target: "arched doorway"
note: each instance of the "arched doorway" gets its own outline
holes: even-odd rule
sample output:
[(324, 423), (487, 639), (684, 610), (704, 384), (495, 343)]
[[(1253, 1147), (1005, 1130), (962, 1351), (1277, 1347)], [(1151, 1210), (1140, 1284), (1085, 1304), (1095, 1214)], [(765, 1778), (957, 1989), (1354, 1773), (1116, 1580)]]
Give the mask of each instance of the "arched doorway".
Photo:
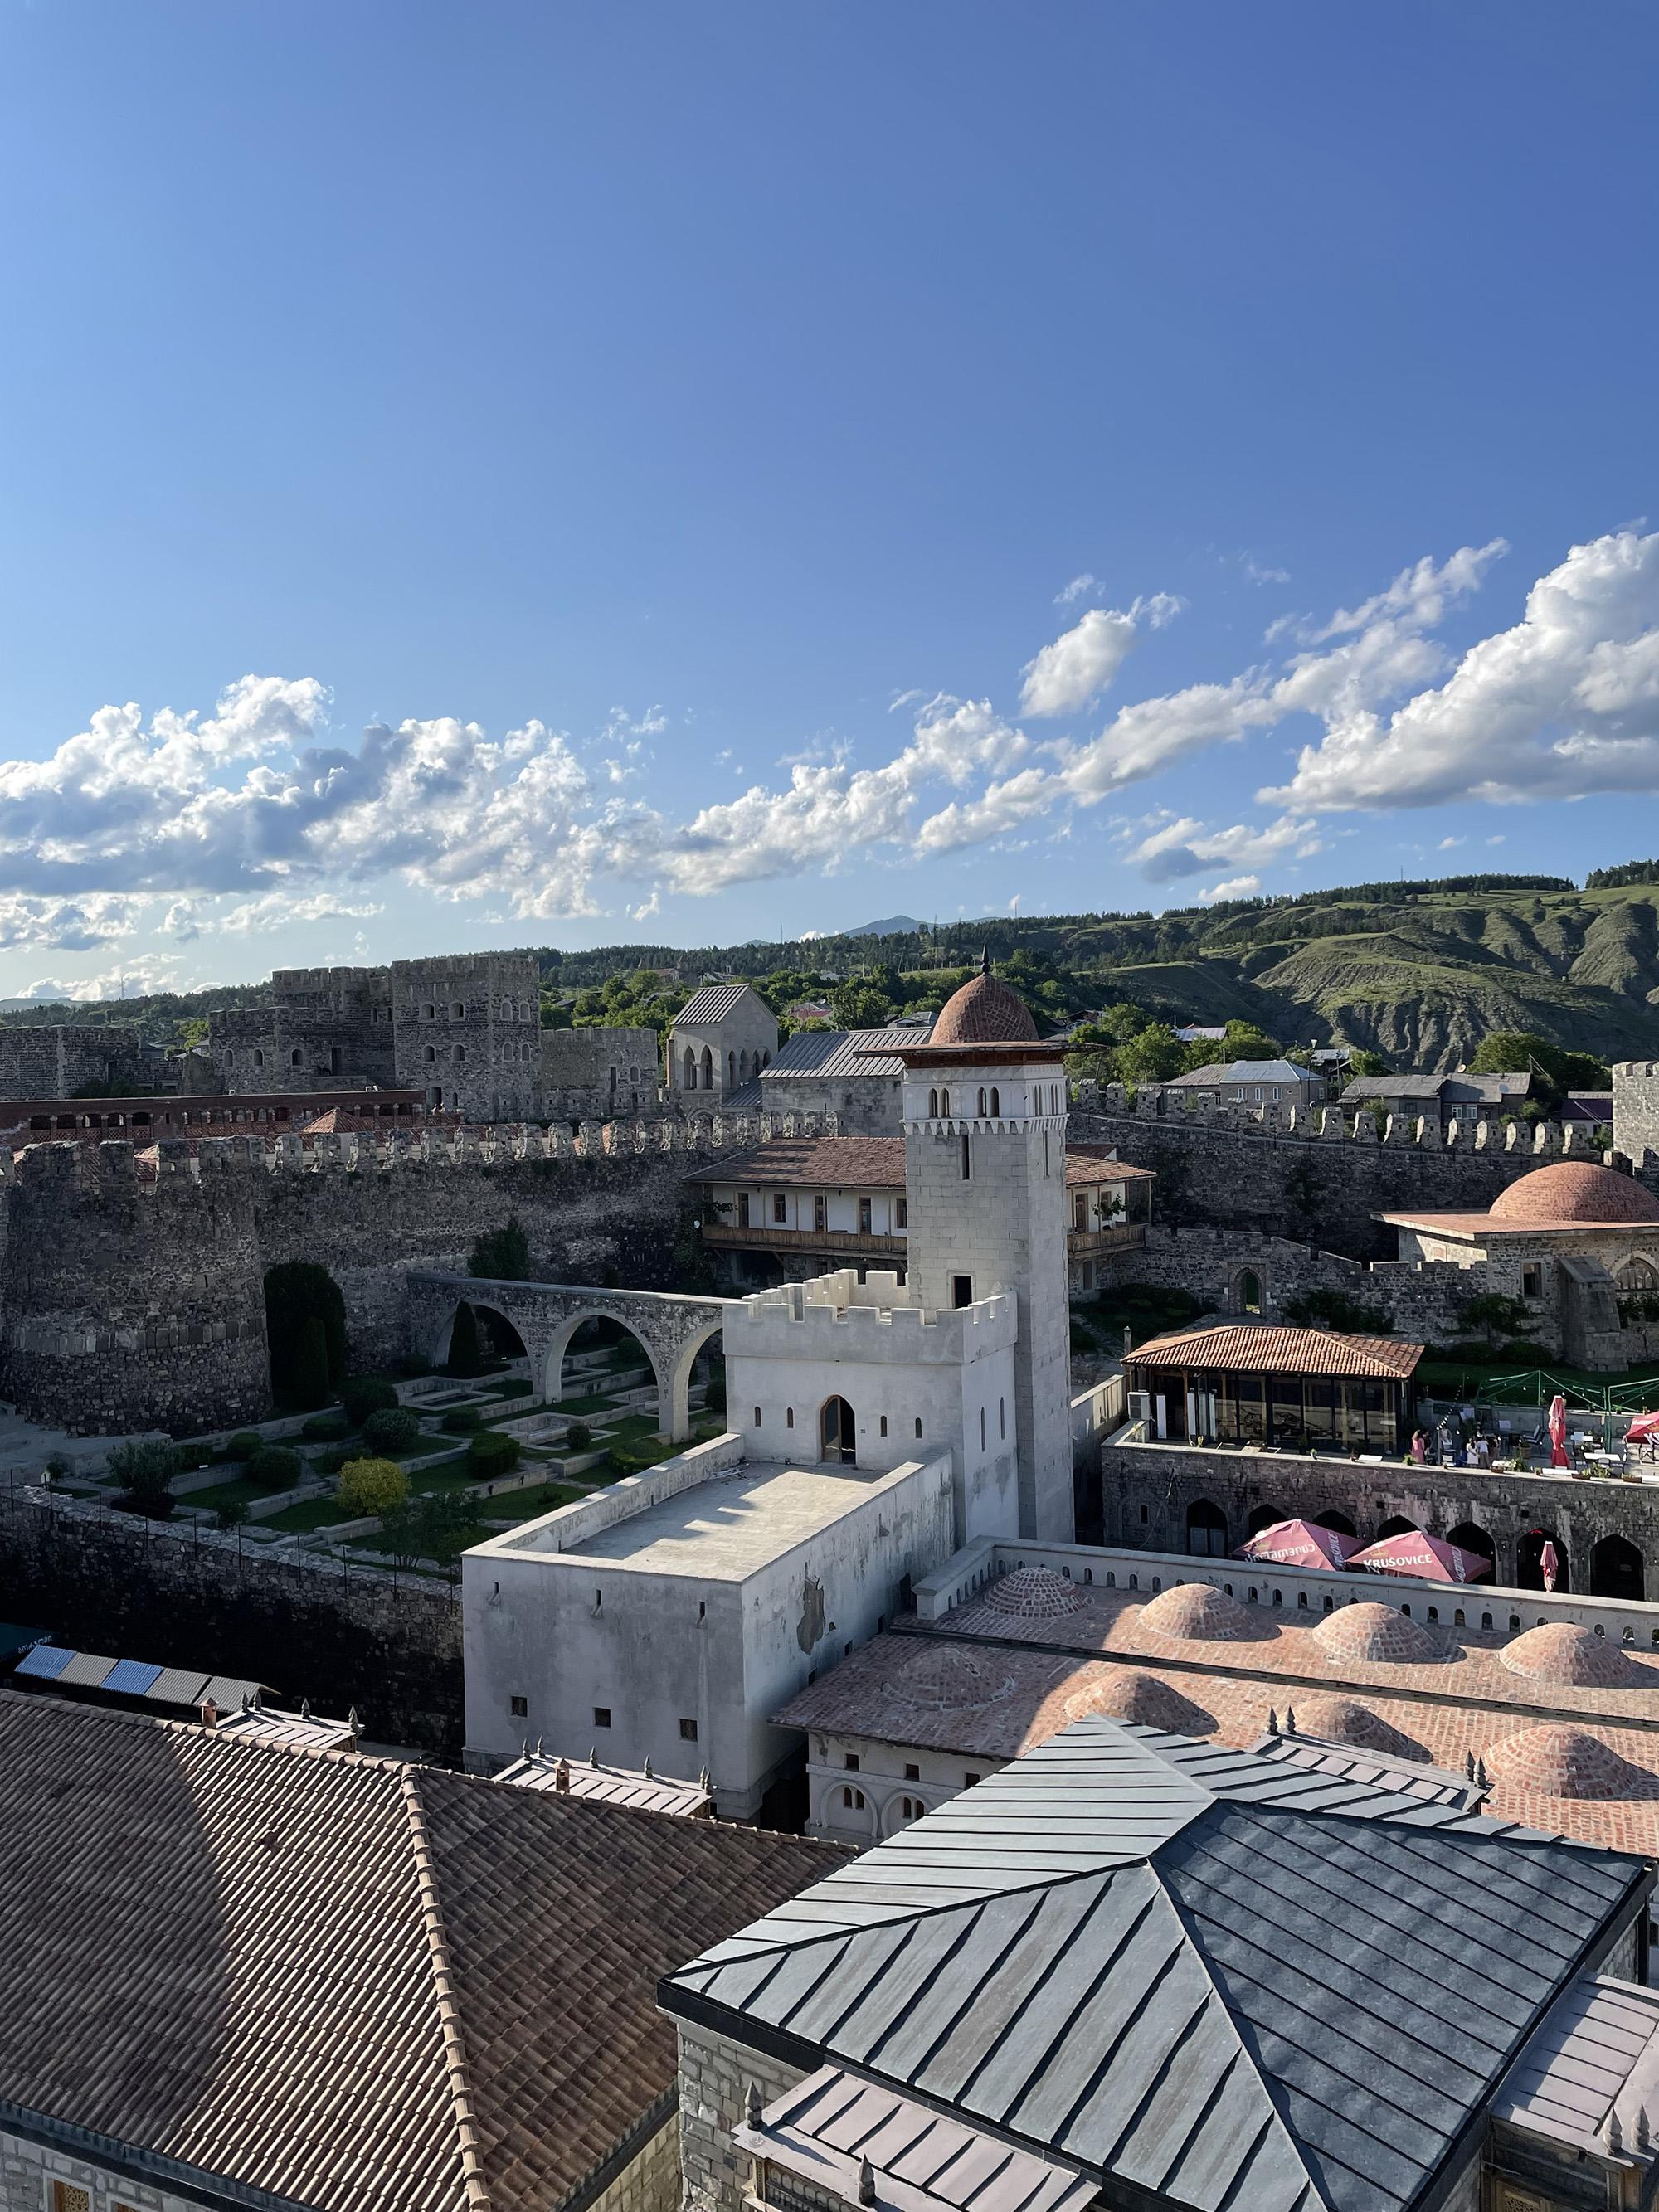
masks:
[(659, 1427), (660, 1401), (655, 1364), (641, 1340), (616, 1316), (603, 1312), (578, 1318), (555, 1344), (547, 1363), (544, 1389), (549, 1401), (591, 1425), (595, 1419), (611, 1422), (623, 1431), (623, 1442), (639, 1441)]
[(1351, 1537), (1355, 1537), (1358, 1533), (1352, 1520), (1340, 1510), (1328, 1509), (1310, 1516), (1312, 1524)]
[(1569, 1554), (1563, 1540), (1549, 1530), (1534, 1529), (1523, 1534), (1516, 1546), (1516, 1588), (1541, 1590), (1545, 1586), (1540, 1559), (1545, 1542), (1553, 1543), (1557, 1561), (1555, 1589), (1558, 1593), (1567, 1593), (1571, 1589)]
[(1253, 1536), (1267, 1528), (1277, 1525), (1287, 1517), (1281, 1508), (1269, 1504), (1262, 1504), (1251, 1509), (1247, 1520), (1247, 1536)]
[(1237, 1279), (1236, 1287), (1240, 1310), (1247, 1314), (1261, 1314), (1262, 1304), (1261, 1280), (1256, 1272), (1247, 1269), (1241, 1272)]
[(1615, 1534), (1600, 1539), (1592, 1548), (1589, 1562), (1590, 1595), (1611, 1599), (1639, 1601), (1644, 1597), (1644, 1562), (1643, 1553), (1632, 1542)]
[(853, 1410), (844, 1399), (834, 1395), (824, 1401), (819, 1415), (819, 1455), (822, 1462), (852, 1464), (856, 1460), (856, 1430)]
[(1405, 1516), (1395, 1515), (1385, 1518), (1379, 1525), (1376, 1541), (1383, 1541), (1398, 1535), (1419, 1534), (1418, 1525)]
[(1486, 1572), (1472, 1577), (1474, 1582), (1491, 1583), (1496, 1578), (1497, 1547), (1489, 1534), (1477, 1524), (1464, 1522), (1456, 1525), (1449, 1532), (1446, 1541), (1493, 1563)]
[(1197, 1499), (1188, 1507), (1186, 1516), (1187, 1551), (1199, 1556), (1224, 1557), (1228, 1549), (1225, 1517), (1218, 1507), (1207, 1499)]

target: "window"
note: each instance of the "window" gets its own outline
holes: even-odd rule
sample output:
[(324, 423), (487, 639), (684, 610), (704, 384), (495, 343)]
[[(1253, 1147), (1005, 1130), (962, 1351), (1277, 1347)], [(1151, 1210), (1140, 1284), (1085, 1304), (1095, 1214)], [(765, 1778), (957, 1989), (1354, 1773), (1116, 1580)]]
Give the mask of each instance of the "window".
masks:
[(466, 1049), (464, 1045), (457, 1044), (453, 1048), (453, 1058), (455, 1062), (459, 1063), (465, 1062), (466, 1055)]
[(695, 1743), (698, 1739), (698, 1725), (696, 1718), (682, 1717), (678, 1720), (678, 1732), (681, 1741)]
[(848, 1809), (864, 1810), (866, 1802), (864, 1796), (860, 1790), (849, 1787), (844, 1787), (841, 1793), (842, 1806)]
[(872, 1202), (869, 1197), (860, 1197), (858, 1201), (858, 1219), (860, 1234), (868, 1235), (872, 1232)]
[(606, 1706), (595, 1706), (592, 1710), (593, 1725), (599, 1729), (610, 1729), (612, 1724), (611, 1709)]
[(295, 1048), (291, 1051), (290, 1057), (290, 1065), (297, 1067), (301, 1065), (302, 1055), (300, 1048)]
[(510, 1696), (509, 1705), (510, 1717), (516, 1718), (527, 1718), (527, 1697), (520, 1695)]
[(907, 1764), (904, 1773), (904, 1778), (908, 1781), (916, 1782), (920, 1780), (920, 1773), (919, 1764)]
[(1537, 1299), (1542, 1296), (1542, 1263), (1524, 1263), (1522, 1270), (1522, 1296), (1528, 1299)]
[(964, 1308), (973, 1302), (972, 1277), (966, 1274), (953, 1274), (951, 1278), (951, 1305), (956, 1309)]
[(253, 1053), (252, 1057), (254, 1066), (264, 1066), (264, 1054), (261, 1049), (256, 1048)]
[(91, 2197), (87, 2190), (61, 2180), (52, 2182), (52, 2212), (89, 2212)]
[(814, 1230), (821, 1233), (827, 1229), (827, 1196), (822, 1193), (814, 1195)]
[(702, 1051), (701, 1066), (701, 1087), (706, 1091), (711, 1091), (714, 1086), (714, 1064), (711, 1049), (706, 1046)]
[(786, 1194), (781, 1192), (774, 1194), (772, 1204), (772, 1218), (775, 1224), (786, 1225), (787, 1219), (787, 1207)]
[(1000, 1438), (1006, 1440), (1006, 1399), (1000, 1396), (999, 1406)]
[(762, 1425), (762, 1409), (757, 1404), (753, 1409), (753, 1425), (757, 1427)]
[(923, 1809), (921, 1801), (905, 1795), (901, 1800), (901, 1813), (902, 1820), (908, 1821), (920, 1818)]
[(1073, 1212), (1074, 1229), (1080, 1231), (1086, 1231), (1088, 1224), (1088, 1200), (1086, 1192), (1079, 1191), (1074, 1194)]
[(738, 1226), (744, 1228), (750, 1226), (750, 1193), (742, 1190), (738, 1196)]
[(970, 1788), (978, 1784), (982, 1778), (980, 1773), (975, 1771), (964, 1771), (964, 1786)]
[(929, 1118), (937, 1118), (939, 1114), (939, 1093), (936, 1088), (931, 1088), (928, 1094), (928, 1107), (927, 1110)]
[(940, 1093), (940, 1114), (943, 1118), (950, 1118), (951, 1113), (951, 1095), (948, 1089), (943, 1089)]
[(794, 1413), (792, 1407), (786, 1411), (786, 1425), (787, 1428), (793, 1430), (794, 1424)]
[(847, 1753), (844, 1757), (843, 1764), (846, 1771), (855, 1772), (860, 1771), (860, 1762), (859, 1754)]
[(899, 1231), (908, 1230), (908, 1203), (905, 1198), (900, 1198), (896, 1200), (894, 1219), (896, 1229)]
[(428, 1063), (434, 1063), (436, 1060), (436, 1047), (430, 1045), (424, 1047), (424, 1059)]
[(970, 1138), (965, 1130), (960, 1137), (960, 1179), (966, 1182), (971, 1179)]
[(1050, 1152), (1048, 1131), (1046, 1127), (1042, 1133), (1042, 1170), (1045, 1179), (1050, 1176)]
[(688, 1047), (684, 1056), (684, 1073), (683, 1087), (689, 1091), (696, 1089), (696, 1065), (694, 1052)]
[(465, 1004), (460, 1002), (455, 1002), (453, 1006), (452, 1010), (453, 1018), (459, 1020), (465, 1020), (466, 1011)]
[(987, 1115), (988, 1109), (988, 1096), (987, 1089), (981, 1085), (978, 1094), (978, 1115), (982, 1118)]
[(428, 1021), (434, 1020), (436, 1011), (434, 1003), (426, 1003), (422, 1010), (422, 1018)]
[(987, 1427), (986, 1409), (982, 1405), (979, 1411), (979, 1420), (981, 1452), (987, 1447)]
[(879, 1417), (879, 1435), (884, 1438), (888, 1433), (888, 1417), (884, 1413)]

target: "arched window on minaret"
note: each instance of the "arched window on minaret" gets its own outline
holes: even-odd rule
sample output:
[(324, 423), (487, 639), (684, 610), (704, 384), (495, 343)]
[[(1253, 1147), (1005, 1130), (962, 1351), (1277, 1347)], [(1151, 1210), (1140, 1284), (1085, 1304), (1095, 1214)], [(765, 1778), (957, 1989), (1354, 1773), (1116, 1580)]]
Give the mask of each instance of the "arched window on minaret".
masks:
[(985, 1086), (981, 1086), (978, 1094), (978, 1114), (981, 1118), (984, 1118), (988, 1112), (988, 1092)]
[(993, 1118), (999, 1118), (1000, 1112), (999, 1087), (993, 1086), (990, 1092), (990, 1114)]
[(930, 1119), (939, 1117), (939, 1092), (936, 1087), (930, 1089), (928, 1095), (928, 1115)]
[(942, 1118), (951, 1118), (951, 1096), (949, 1090), (945, 1089), (940, 1091), (940, 1115)]
[(960, 1139), (960, 1166), (961, 1180), (966, 1182), (971, 1179), (971, 1165), (970, 1142), (969, 1133), (964, 1131)]

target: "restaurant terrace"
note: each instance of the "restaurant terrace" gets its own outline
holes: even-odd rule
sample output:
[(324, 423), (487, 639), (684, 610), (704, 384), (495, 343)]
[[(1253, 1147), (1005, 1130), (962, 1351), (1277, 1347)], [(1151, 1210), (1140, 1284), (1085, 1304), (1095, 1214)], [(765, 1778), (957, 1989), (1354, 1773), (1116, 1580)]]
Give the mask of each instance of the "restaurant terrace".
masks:
[(1370, 1453), (1399, 1451), (1410, 1437), (1416, 1415), (1415, 1371), (1425, 1347), (1372, 1335), (1336, 1335), (1325, 1330), (1237, 1322), (1158, 1338), (1135, 1349), (1126, 1359), (1128, 1392), (1143, 1395), (1146, 1435), (1158, 1440), (1272, 1445), (1304, 1451), (1322, 1445)]

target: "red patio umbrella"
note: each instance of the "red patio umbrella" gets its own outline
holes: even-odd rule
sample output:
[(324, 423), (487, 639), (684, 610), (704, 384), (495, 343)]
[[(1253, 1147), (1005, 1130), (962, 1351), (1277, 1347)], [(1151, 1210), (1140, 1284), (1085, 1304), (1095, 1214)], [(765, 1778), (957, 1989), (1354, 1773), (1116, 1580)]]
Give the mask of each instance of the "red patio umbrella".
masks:
[(1354, 1553), (1350, 1564), (1374, 1572), (1398, 1575), (1445, 1583), (1462, 1583), (1475, 1581), (1492, 1571), (1492, 1560), (1417, 1529), (1399, 1534)]
[(1567, 1424), (1565, 1398), (1559, 1394), (1553, 1399), (1549, 1411), (1547, 1425), (1552, 1444), (1552, 1467), (1570, 1467), (1572, 1462), (1566, 1443)]
[(1334, 1569), (1344, 1566), (1359, 1549), (1358, 1539), (1297, 1517), (1272, 1525), (1256, 1533), (1233, 1555), (1237, 1558), (1290, 1567)]
[(1659, 1435), (1659, 1411), (1639, 1413), (1630, 1424), (1626, 1434), (1626, 1441), (1641, 1441)]

